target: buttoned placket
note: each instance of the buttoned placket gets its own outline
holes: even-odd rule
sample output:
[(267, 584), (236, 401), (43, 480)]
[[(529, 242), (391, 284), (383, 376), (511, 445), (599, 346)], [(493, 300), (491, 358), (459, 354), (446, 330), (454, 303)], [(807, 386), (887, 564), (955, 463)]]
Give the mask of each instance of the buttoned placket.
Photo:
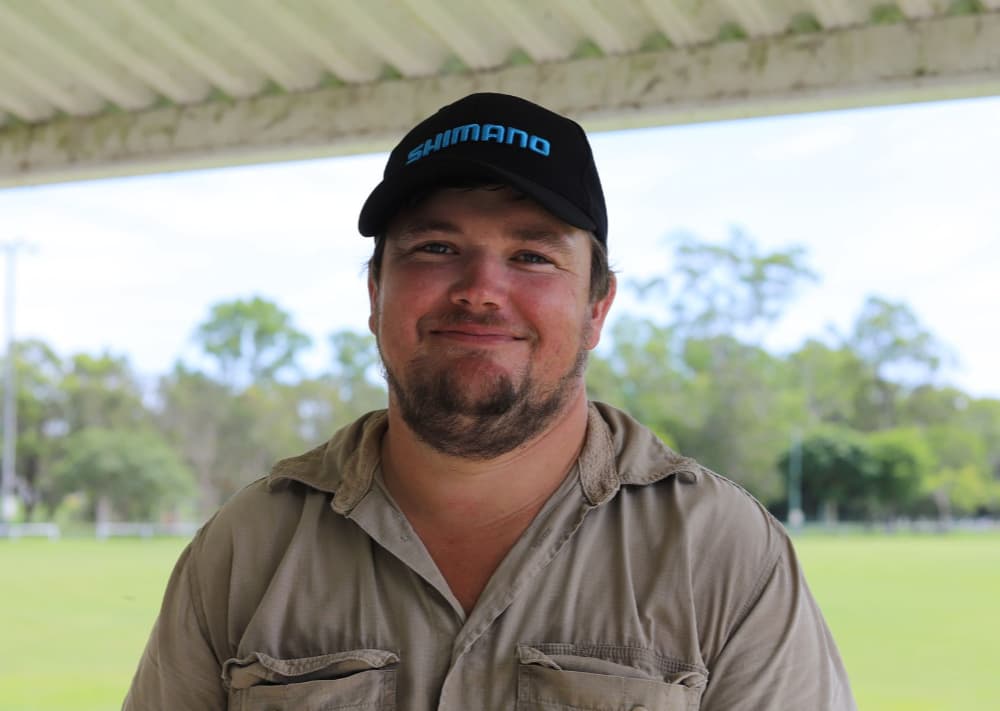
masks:
[(448, 674), (444, 681), (437, 711), (463, 711), (469, 707), (468, 690), (459, 668), (460, 663), (497, 620), (554, 559), (578, 529), (589, 511), (594, 508), (580, 494), (578, 467), (574, 468), (511, 550), (491, 577), (462, 629), (455, 640)]
[(437, 706), (438, 711), (467, 711), (466, 686), (461, 667), (464, 658), (503, 613), (559, 553), (594, 507), (581, 493), (578, 466), (574, 467), (492, 575), (471, 613), (467, 616), (429, 553), (405, 516), (394, 503), (376, 471), (372, 486), (348, 515), (376, 542), (414, 572), (438, 593), (450, 608), (455, 632), (447, 674), (443, 680)]

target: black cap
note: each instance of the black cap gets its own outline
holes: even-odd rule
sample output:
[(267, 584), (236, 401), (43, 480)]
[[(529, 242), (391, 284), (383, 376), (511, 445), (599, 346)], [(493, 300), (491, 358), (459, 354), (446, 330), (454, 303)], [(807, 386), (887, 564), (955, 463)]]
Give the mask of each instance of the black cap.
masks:
[(411, 130), (391, 152), (381, 182), (366, 200), (359, 217), (359, 231), (366, 236), (383, 234), (389, 222), (406, 199), (416, 191), (453, 180), (476, 178), (494, 178), (524, 193), (566, 223), (593, 232), (602, 243), (607, 243), (607, 214), (602, 188), (587, 136), (581, 126), (574, 121), (519, 97), (495, 93), (477, 93), (465, 97), (444, 107)]

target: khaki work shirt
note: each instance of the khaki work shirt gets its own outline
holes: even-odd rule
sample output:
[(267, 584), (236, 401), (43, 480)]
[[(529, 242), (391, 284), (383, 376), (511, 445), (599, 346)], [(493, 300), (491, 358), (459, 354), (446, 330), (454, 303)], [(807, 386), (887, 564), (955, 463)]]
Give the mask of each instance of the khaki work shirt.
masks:
[(169, 582), (162, 608), (123, 707), (130, 711), (402, 709), (417, 711), (585, 710), (836, 711), (855, 709), (843, 665), (782, 526), (740, 487), (667, 449), (651, 432), (612, 407), (591, 404), (586, 441), (577, 464), (496, 570), (468, 617), (414, 531), (380, 482), (379, 455), (385, 412), (372, 413), (336, 434), (328, 444), (277, 464), (270, 475), (236, 494), (200, 531), (181, 556)]

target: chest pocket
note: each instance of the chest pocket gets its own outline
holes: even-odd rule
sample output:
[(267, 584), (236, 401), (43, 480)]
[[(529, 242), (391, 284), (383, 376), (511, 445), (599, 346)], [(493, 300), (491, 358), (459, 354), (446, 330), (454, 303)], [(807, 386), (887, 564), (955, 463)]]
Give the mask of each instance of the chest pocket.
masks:
[(229, 711), (347, 711), (351, 709), (364, 709), (368, 711), (396, 711), (396, 667), (400, 658), (393, 652), (371, 649), (361, 649), (319, 656), (295, 659), (278, 659), (262, 653), (255, 653), (247, 657), (227, 661), (223, 668), (223, 680), (229, 691)]
[(518, 646), (517, 711), (697, 711), (707, 678), (704, 672), (690, 665), (659, 658), (655, 653), (637, 648), (607, 645), (536, 644)]

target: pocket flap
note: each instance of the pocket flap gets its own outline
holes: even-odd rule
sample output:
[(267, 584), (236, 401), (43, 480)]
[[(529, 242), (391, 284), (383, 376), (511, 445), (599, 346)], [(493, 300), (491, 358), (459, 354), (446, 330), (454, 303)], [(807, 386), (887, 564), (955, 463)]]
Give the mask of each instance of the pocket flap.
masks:
[(556, 670), (560, 669), (559, 665), (550, 657), (534, 647), (526, 645), (518, 645), (517, 649), (519, 657), (519, 662), (524, 665), (537, 665)]
[(383, 668), (399, 662), (399, 656), (394, 652), (375, 649), (359, 649), (318, 656), (292, 659), (279, 659), (258, 651), (241, 659), (230, 659), (223, 665), (223, 679), (227, 687), (236, 690), (249, 688), (261, 684), (289, 684), (321, 679), (334, 679), (364, 671)]
[(705, 687), (707, 679), (707, 670), (680, 660), (662, 656), (652, 650), (631, 646), (593, 643), (575, 644), (553, 643), (527, 643), (516, 646), (520, 664), (542, 667), (553, 670), (585, 672), (655, 680), (697, 688)]

